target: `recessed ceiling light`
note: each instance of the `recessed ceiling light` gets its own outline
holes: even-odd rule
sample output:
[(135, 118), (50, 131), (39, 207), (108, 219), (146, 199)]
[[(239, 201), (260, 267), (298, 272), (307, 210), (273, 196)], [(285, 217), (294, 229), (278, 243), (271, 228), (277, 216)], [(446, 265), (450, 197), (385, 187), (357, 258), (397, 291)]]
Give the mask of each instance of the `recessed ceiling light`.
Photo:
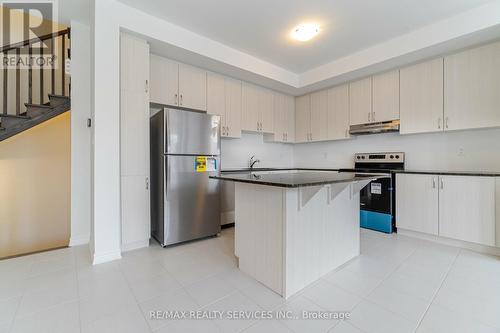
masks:
[(307, 41), (311, 39), (315, 36), (320, 32), (320, 28), (318, 24), (312, 23), (303, 23), (305, 24), (301, 24), (293, 29), (291, 33), (292, 38), (293, 38), (299, 41)]

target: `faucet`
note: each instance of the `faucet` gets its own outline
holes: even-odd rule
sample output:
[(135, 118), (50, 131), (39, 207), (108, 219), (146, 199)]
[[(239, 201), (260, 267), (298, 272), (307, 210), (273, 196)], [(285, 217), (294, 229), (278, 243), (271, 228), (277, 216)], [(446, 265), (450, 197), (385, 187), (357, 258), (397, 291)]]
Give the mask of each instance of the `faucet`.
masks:
[(255, 159), (255, 155), (253, 155), (250, 159), (249, 164), (250, 170), (253, 170), (253, 168), (256, 163), (260, 163), (260, 160), (259, 159)]

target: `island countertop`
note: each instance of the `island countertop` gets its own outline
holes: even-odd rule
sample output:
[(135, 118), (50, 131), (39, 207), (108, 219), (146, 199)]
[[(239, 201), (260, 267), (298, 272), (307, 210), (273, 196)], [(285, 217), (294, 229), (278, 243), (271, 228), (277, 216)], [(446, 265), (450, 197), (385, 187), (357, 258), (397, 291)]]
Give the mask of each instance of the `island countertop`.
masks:
[(365, 180), (374, 180), (381, 177), (374, 174), (358, 174), (349, 172), (337, 173), (339, 172), (321, 171), (309, 171), (295, 170), (290, 172), (285, 171), (263, 172), (244, 172), (238, 173), (234, 172), (228, 173), (223, 173), (218, 176), (210, 176), (210, 178), (228, 181), (247, 183), (279, 187), (292, 188), (323, 185), (339, 183), (353, 182)]

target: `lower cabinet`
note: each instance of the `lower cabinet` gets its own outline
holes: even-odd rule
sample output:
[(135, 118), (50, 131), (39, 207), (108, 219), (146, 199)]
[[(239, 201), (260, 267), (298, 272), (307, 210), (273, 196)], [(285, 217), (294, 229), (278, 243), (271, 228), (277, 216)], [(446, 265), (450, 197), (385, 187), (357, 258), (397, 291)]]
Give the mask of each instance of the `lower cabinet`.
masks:
[(399, 228), (431, 234), (438, 235), (439, 202), (438, 197), (439, 193), (437, 188), (438, 180), (438, 176), (430, 175), (398, 174), (396, 178), (396, 219), (397, 227)]
[(412, 174), (397, 174), (396, 179), (396, 223), (398, 228), (430, 234), (484, 245), (495, 246), (495, 177), (459, 176), (447, 176)]

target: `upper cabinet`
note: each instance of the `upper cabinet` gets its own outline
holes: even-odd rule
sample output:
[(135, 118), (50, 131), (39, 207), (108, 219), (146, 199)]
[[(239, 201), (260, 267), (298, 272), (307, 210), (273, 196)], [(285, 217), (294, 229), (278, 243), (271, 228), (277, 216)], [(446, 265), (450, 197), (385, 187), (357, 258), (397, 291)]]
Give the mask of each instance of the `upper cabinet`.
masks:
[(327, 140), (328, 136), (328, 130), (327, 126), (328, 122), (327, 118), (328, 112), (328, 90), (323, 90), (311, 94), (310, 101), (311, 108), (310, 111), (311, 112), (310, 119), (310, 126), (309, 141), (320, 141)]
[(220, 115), (221, 117), (221, 136), (226, 137), (231, 137), (236, 138), (241, 137), (241, 117), (242, 95), (242, 82), (234, 79), (213, 73), (207, 73), (207, 112), (211, 114)]
[(207, 98), (206, 91), (207, 93), (207, 73), (206, 71), (189, 65), (179, 64), (179, 106), (200, 110), (207, 111), (207, 106), (206, 102)]
[(151, 55), (150, 62), (150, 84), (151, 88), (150, 99), (151, 102), (188, 108), (205, 111), (207, 110), (207, 74), (204, 70), (188, 65), (178, 63), (162, 57)]
[(394, 70), (382, 74), (376, 75), (372, 77), (372, 113), (371, 122), (384, 122), (399, 119), (399, 115), (400, 93), (399, 88), (400, 84), (399, 79), (399, 70)]
[(179, 66), (176, 62), (154, 55), (150, 55), (150, 101), (153, 102), (168, 105), (178, 105), (178, 90)]
[(327, 136), (328, 140), (336, 140), (349, 138), (349, 86), (347, 84), (335, 87), (328, 90), (328, 101), (327, 126), (328, 132)]
[(306, 95), (295, 98), (295, 142), (300, 143), (309, 141), (310, 126), (311, 120), (311, 102), (310, 95)]
[(273, 122), (274, 118), (273, 113), (273, 93), (269, 90), (244, 82), (242, 88), (242, 130), (257, 132), (273, 133)]
[(400, 134), (408, 134), (443, 131), (443, 59), (439, 58), (433, 60), (407, 67), (400, 70)]
[(273, 100), (274, 128), (274, 132), (273, 141), (278, 142), (289, 142), (293, 143), (295, 139), (294, 137), (295, 129), (295, 104), (294, 97), (278, 93), (274, 93)]
[(444, 125), (445, 129), (450, 130), (481, 128), (500, 126), (500, 42), (491, 44), (457, 53), (444, 58), (444, 114), (445, 118)]
[(372, 78), (371, 77), (349, 83), (349, 103), (350, 121), (350, 125), (356, 125), (368, 123), (372, 122)]

